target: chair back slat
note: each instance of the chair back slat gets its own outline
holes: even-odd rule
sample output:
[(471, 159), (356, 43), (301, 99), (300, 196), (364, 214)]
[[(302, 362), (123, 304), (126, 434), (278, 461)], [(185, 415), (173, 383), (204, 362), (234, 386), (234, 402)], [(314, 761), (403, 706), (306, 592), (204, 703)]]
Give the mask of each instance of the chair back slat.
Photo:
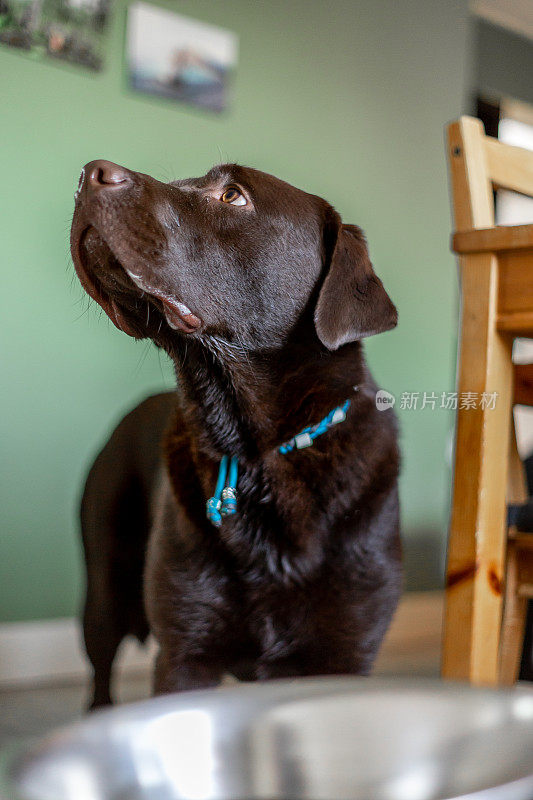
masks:
[(493, 186), (497, 189), (504, 189), (528, 196), (533, 196), (533, 151), (503, 143), (494, 138), (485, 136), (485, 150), (489, 176)]

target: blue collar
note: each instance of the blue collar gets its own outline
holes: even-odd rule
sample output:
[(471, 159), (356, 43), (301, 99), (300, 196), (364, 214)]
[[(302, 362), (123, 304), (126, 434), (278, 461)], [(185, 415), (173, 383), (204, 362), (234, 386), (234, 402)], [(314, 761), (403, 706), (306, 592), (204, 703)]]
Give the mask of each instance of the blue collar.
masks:
[[(214, 495), (208, 499), (206, 506), (206, 514), (211, 523), (217, 527), (221, 525), (223, 517), (235, 514), (237, 507), (238, 457), (225, 455), (221, 459)], [(333, 426), (345, 420), (348, 409), (350, 405), (350, 400), (346, 400), (343, 405), (335, 408), (322, 420), (318, 424), (306, 427), (294, 437), (279, 446), (278, 450), (282, 455), (297, 449), (301, 449), (311, 446), (316, 438), (327, 431)]]

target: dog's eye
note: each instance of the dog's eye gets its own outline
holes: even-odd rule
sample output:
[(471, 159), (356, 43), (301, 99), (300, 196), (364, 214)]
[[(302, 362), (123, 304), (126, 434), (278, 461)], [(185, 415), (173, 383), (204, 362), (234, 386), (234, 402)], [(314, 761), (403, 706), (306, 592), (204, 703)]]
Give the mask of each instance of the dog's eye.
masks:
[(247, 201), (243, 194), (235, 187), (227, 187), (224, 191), (220, 198), (222, 202), (235, 205), (246, 205)]

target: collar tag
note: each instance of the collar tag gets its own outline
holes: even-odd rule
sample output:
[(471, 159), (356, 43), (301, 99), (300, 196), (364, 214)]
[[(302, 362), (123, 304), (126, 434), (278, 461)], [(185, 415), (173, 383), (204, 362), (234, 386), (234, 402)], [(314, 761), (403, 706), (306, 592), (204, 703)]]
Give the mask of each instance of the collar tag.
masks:
[(295, 445), (297, 449), (303, 449), (312, 445), (313, 441), (311, 438), (310, 434), (306, 432), (302, 432), (294, 437)]
[(334, 412), (331, 419), (331, 424), (336, 424), (341, 422), (346, 419), (346, 412), (343, 407), (337, 407)]

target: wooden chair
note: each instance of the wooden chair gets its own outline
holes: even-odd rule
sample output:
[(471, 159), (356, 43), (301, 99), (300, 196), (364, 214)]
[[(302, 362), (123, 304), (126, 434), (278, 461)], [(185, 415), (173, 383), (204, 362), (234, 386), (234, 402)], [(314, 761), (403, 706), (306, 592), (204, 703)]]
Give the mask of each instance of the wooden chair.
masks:
[[(447, 145), (455, 222), (452, 248), (459, 256), (462, 307), (458, 367), (458, 393), (475, 392), (479, 401), (497, 393), (495, 407), (478, 402), (476, 408), (458, 407), (457, 418), (453, 497), (448, 550), (442, 669), (443, 677), (487, 685), (508, 684), (516, 680), (523, 639), (527, 599), (533, 597), (533, 534), (520, 534), (507, 527), (507, 504), (525, 502), (526, 490), (523, 469), (518, 456), (512, 418), (514, 369), (511, 357), (513, 339), (518, 336), (533, 337), (533, 225), (495, 226), (493, 189), (502, 188), (533, 196), (533, 153), (486, 136), (481, 121), (465, 116), (448, 127)], [(521, 374), (521, 403), (528, 392)]]

